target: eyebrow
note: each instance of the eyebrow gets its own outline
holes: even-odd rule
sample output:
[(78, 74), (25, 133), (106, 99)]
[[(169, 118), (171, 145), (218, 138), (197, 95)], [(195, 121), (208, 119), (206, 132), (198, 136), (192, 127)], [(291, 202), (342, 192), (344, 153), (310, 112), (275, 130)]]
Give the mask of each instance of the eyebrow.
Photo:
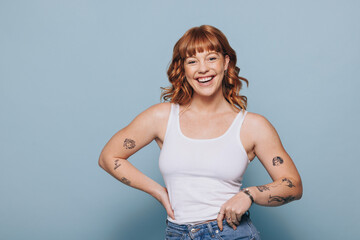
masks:
[[(221, 55), (219, 54), (221, 53), (214, 51), (212, 51), (207, 54), (205, 55), (207, 56), (211, 54)], [(184, 59), (192, 58), (196, 58), (196, 56), (194, 55), (192, 56), (188, 56)]]

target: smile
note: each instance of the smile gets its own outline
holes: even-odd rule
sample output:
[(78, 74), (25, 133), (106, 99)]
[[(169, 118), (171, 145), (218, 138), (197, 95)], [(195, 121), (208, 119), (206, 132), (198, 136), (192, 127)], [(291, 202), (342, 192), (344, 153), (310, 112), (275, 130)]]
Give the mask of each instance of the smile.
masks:
[(196, 78), (197, 81), (201, 83), (205, 83), (211, 81), (214, 77), (215, 76), (210, 76), (208, 77), (204, 77)]

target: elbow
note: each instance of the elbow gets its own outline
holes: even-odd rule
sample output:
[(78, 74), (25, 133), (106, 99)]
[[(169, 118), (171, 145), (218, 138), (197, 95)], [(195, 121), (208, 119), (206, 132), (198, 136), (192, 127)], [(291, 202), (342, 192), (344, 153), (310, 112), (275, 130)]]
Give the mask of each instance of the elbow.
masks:
[(290, 194), (290, 197), (294, 200), (300, 200), (302, 197), (303, 193), (303, 189), (302, 182), (300, 177), (287, 176), (282, 178), (282, 182), (289, 188), (284, 188), (289, 190), (288, 194)]
[(296, 186), (298, 186), (296, 189), (297, 191), (295, 195), (296, 200), (300, 200), (302, 198), (303, 192), (303, 188), (301, 180), (299, 180)]
[(118, 160), (127, 160), (124, 158), (113, 157), (109, 155), (100, 155), (98, 162), (99, 167), (100, 167), (105, 170), (105, 171), (110, 173), (112, 167), (111, 163), (115, 162), (114, 163), (116, 168), (114, 168), (114, 170), (119, 166), (122, 164), (118, 163), (117, 164)]
[(301, 184), (301, 188), (298, 195), (298, 200), (300, 200), (301, 199), (303, 194), (303, 189)]
[(105, 160), (103, 156), (101, 154), (98, 160), (98, 163), (99, 167), (100, 167), (105, 170)]

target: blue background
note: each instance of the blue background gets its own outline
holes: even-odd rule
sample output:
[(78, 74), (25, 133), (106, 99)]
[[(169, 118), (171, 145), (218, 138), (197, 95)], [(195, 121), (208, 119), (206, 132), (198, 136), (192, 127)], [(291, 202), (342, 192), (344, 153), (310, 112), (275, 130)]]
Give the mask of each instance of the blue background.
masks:
[[(0, 0), (0, 191), (0, 239), (45, 239), (163, 240), (166, 213), (158, 202), (149, 195), (120, 183), (98, 167), (98, 159), (101, 149), (114, 133), (128, 124), (137, 114), (160, 101), (160, 86), (168, 86), (166, 70), (171, 58), (173, 45), (188, 28), (204, 24), (213, 25), (223, 31), (238, 54), (241, 75), (250, 80), (250, 86), (242, 92), (248, 97), (248, 110), (264, 115), (276, 128), (286, 149), (295, 162), (303, 180), (304, 192), (302, 200), (280, 207), (267, 207), (253, 206), (251, 212), (253, 221), (265, 239), (357, 239), (360, 223), (358, 173), (360, 165), (358, 157), (360, 130), (359, 98), (360, 52), (360, 2), (347, 0), (291, 1), (287, 0), (259, 1), (188, 1), (96, 1), (74, 0), (60, 1), (45, 0), (23, 1)], [(163, 184), (162, 177), (158, 169), (158, 146), (153, 142), (128, 160), (150, 177)], [(268, 183), (270, 179), (261, 164), (256, 159), (250, 166), (245, 177), (245, 185), (250, 186)]]

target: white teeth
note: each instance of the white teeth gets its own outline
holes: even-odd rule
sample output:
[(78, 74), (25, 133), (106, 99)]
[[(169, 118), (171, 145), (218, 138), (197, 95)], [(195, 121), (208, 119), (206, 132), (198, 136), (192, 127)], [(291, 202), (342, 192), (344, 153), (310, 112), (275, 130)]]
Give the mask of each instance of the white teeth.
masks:
[(205, 82), (206, 82), (212, 79), (214, 77), (208, 77), (204, 78), (198, 78), (198, 81), (202, 83)]

